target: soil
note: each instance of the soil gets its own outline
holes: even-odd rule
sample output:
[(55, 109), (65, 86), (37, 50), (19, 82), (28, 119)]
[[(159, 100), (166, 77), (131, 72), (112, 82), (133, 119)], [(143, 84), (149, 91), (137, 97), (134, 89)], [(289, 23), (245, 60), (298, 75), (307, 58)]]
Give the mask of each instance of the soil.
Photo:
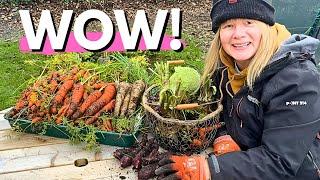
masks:
[[(210, 9), (212, 4), (211, 0), (139, 0), (114, 0), (112, 1), (102, 0), (92, 3), (95, 1), (80, 1), (82, 2), (74, 1), (37, 1), (37, 3), (33, 3), (26, 1), (29, 3), (21, 3), (22, 1), (18, 4), (4, 3), (0, 0), (0, 40), (9, 41), (17, 41), (24, 33), (24, 31), (20, 19), (19, 10), (30, 10), (36, 28), (41, 15), (41, 11), (46, 9), (51, 11), (51, 13), (54, 18), (55, 22), (60, 22), (60, 18), (62, 14), (62, 10), (74, 10), (75, 17), (84, 11), (91, 9), (97, 9), (107, 13), (114, 23), (115, 22), (114, 17), (113, 10), (120, 9), (125, 11), (129, 22), (131, 25), (137, 10), (145, 10), (148, 14), (149, 22), (152, 28), (158, 8), (159, 9), (169, 10), (172, 8), (180, 8), (182, 11), (182, 33), (194, 36), (202, 49), (207, 49), (209, 43), (213, 37), (213, 33), (211, 32)], [(88, 30), (99, 30), (99, 22), (91, 22), (89, 26)], [(170, 18), (167, 27), (171, 27)]]

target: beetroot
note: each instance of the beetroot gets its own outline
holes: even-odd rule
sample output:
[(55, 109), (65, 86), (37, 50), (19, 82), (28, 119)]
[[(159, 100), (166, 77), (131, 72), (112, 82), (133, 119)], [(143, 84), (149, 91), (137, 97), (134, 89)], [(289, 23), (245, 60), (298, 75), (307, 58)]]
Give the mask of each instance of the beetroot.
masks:
[(132, 157), (127, 156), (123, 156), (120, 161), (120, 166), (123, 168), (125, 168), (131, 165), (132, 163), (132, 159), (133, 161)]
[(155, 174), (155, 170), (156, 170), (158, 166), (157, 163), (153, 163), (155, 164), (152, 164), (145, 166), (138, 171), (138, 179), (141, 180), (146, 180), (152, 178), (156, 176)]

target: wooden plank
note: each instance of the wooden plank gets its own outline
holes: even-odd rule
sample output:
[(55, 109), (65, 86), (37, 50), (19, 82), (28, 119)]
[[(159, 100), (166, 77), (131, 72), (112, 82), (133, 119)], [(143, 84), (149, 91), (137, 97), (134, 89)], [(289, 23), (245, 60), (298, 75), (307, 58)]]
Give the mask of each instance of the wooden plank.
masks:
[(74, 160), (86, 158), (90, 162), (109, 159), (114, 159), (113, 153), (116, 149), (116, 147), (104, 145), (101, 145), (101, 152), (99, 153), (90, 152), (83, 149), (83, 146), (78, 146), (67, 144), (56, 144), (50, 145), (37, 147), (0, 151), (0, 169), (0, 174), (7, 173), (38, 169), (41, 168), (46, 168), (74, 164)]
[(0, 111), (0, 114), (4, 114), (9, 111), (12, 107), (8, 108), (4, 110)]
[(11, 127), (9, 123), (5, 118), (4, 120), (4, 114), (12, 108), (9, 108), (0, 112), (0, 131), (2, 130), (6, 130), (11, 129)]
[(5, 131), (0, 131), (0, 151), (13, 149), (26, 148), (30, 147), (43, 146), (47, 145), (54, 144), (68, 143), (68, 140), (66, 139), (57, 138), (45, 136), (23, 133), (18, 133), (11, 130), (7, 130)]
[(115, 159), (110, 159), (110, 160), (91, 162), (88, 163), (88, 165), (81, 167), (76, 167), (73, 165), (62, 166), (49, 168), (40, 169), (13, 173), (4, 174), (0, 175), (0, 179), (20, 180), (21, 179), (80, 179), (89, 179), (87, 180), (94, 179), (131, 179), (129, 180), (137, 179), (137, 175), (131, 167), (124, 169), (119, 169), (120, 163)]
[(11, 128), (11, 127), (8, 121), (6, 120), (0, 120), (0, 131), (6, 130), (10, 130)]

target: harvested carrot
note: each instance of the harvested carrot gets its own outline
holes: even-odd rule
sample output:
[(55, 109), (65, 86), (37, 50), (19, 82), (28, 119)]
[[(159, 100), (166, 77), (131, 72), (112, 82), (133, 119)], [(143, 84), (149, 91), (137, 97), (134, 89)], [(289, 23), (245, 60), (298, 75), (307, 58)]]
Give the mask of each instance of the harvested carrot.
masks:
[(54, 72), (53, 71), (51, 75), (53, 75), (50, 77), (54, 78), (58, 78), (60, 76), (59, 72), (55, 71)]
[(73, 80), (68, 80), (63, 83), (63, 84), (59, 89), (54, 99), (53, 100), (54, 103), (57, 104), (61, 104), (61, 103), (66, 95), (67, 95), (68, 91), (72, 89), (74, 81), (73, 83)]
[(38, 108), (36, 105), (32, 105), (30, 108), (30, 112), (34, 113), (35, 112), (39, 109)]
[(57, 117), (55, 121), (57, 125), (58, 124), (61, 124), (63, 120), (63, 116), (58, 116), (60, 117)]
[(170, 61), (167, 61), (167, 64), (170, 65), (180, 65), (185, 63), (185, 61), (183, 60), (174, 60)]
[(41, 112), (43, 111), (37, 113), (38, 118), (39, 117), (43, 117), (45, 114), (45, 112)]
[(102, 95), (101, 91), (97, 90), (93, 92), (86, 98), (86, 99), (82, 104), (78, 110), (73, 114), (71, 119), (76, 119), (80, 117), (87, 109), (90, 105), (99, 99)]
[(38, 99), (38, 94), (37, 93), (33, 91), (34, 92), (31, 92), (28, 98), (28, 106), (29, 108), (35, 104), (36, 104), (36, 102)]
[(128, 105), (127, 115), (129, 116), (133, 114), (135, 111), (138, 103), (145, 89), (145, 83), (141, 80), (137, 80), (132, 86), (131, 94), (130, 97), (130, 101)]
[(74, 80), (78, 80), (83, 77), (86, 72), (86, 71), (82, 69), (83, 70), (79, 70), (74, 77)]
[(37, 107), (41, 107), (41, 105), (42, 101), (38, 99), (35, 103), (35, 104)]
[(121, 82), (117, 84), (117, 89), (116, 102), (114, 112), (114, 116), (116, 117), (120, 115), (120, 112), (123, 101), (130, 86), (130, 84), (125, 82)]
[(111, 119), (106, 119), (108, 120), (104, 120), (103, 123), (104, 129), (106, 129), (108, 131), (113, 131), (113, 129)]
[(69, 91), (72, 89), (73, 85), (73, 80), (69, 80), (65, 81), (59, 89), (57, 93), (52, 102), (51, 113), (53, 114), (57, 113), (56, 110), (56, 106), (62, 103), (63, 99), (64, 99), (68, 92)]
[(176, 110), (190, 110), (195, 109), (199, 107), (199, 104), (197, 103), (191, 103), (189, 104), (180, 104), (175, 107)]
[(41, 121), (43, 119), (40, 117), (33, 117), (32, 119), (32, 123), (36, 123)]
[(120, 112), (120, 116), (123, 117), (126, 115), (128, 107), (130, 101), (131, 91), (132, 87), (131, 89), (131, 84), (129, 88), (127, 91), (125, 98), (124, 97), (123, 102), (121, 106)]
[(79, 70), (77, 67), (73, 67), (70, 72), (71, 74), (75, 75)]
[(50, 92), (53, 92), (51, 93), (55, 92), (56, 88), (57, 90), (58, 84), (58, 83), (56, 79), (52, 79), (50, 82), (49, 86), (50, 90)]
[(192, 145), (197, 146), (197, 147), (202, 146), (202, 144), (201, 140), (197, 139), (193, 139)]
[(70, 117), (76, 110), (79, 104), (82, 99), (84, 92), (84, 86), (80, 83), (79, 83), (75, 85), (73, 91), (72, 90), (72, 95), (70, 105), (68, 110), (66, 114), (67, 117)]
[(100, 89), (107, 85), (106, 83), (97, 83), (93, 85), (93, 88), (96, 89)]
[(83, 100), (86, 100), (87, 99), (89, 95), (88, 96), (88, 91), (86, 89), (83, 95)]
[(113, 111), (115, 104), (115, 99), (112, 100), (107, 104), (98, 112), (92, 117), (88, 119), (87, 119), (85, 123), (87, 124), (91, 124), (95, 122), (101, 114), (105, 112), (109, 112)]
[(16, 104), (14, 109), (17, 111), (19, 111), (25, 107), (26, 105), (27, 107), (28, 102), (23, 99), (20, 99)]
[(61, 116), (65, 114), (69, 107), (69, 104), (62, 106), (59, 110), (57, 114), (57, 116)]
[(63, 102), (63, 106), (70, 104), (71, 98), (67, 95), (64, 100)]
[(101, 109), (108, 103), (113, 99), (116, 94), (116, 89), (114, 85), (112, 84), (108, 84), (106, 88), (105, 87), (104, 92), (103, 94), (96, 102), (92, 103), (92, 105), (85, 111), (84, 116), (91, 116), (98, 112)]

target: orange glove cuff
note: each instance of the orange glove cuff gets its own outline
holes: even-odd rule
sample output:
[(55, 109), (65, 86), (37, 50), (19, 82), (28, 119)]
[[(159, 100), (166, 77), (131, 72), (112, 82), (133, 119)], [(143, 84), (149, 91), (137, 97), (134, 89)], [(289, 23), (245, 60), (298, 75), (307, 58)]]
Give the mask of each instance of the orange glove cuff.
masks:
[(225, 136), (221, 136), (217, 138), (216, 138), (213, 144), (213, 150), (214, 154), (218, 156), (223, 154), (236, 151), (240, 151), (241, 150), (239, 146), (237, 144), (232, 138), (230, 135), (223, 135)]

